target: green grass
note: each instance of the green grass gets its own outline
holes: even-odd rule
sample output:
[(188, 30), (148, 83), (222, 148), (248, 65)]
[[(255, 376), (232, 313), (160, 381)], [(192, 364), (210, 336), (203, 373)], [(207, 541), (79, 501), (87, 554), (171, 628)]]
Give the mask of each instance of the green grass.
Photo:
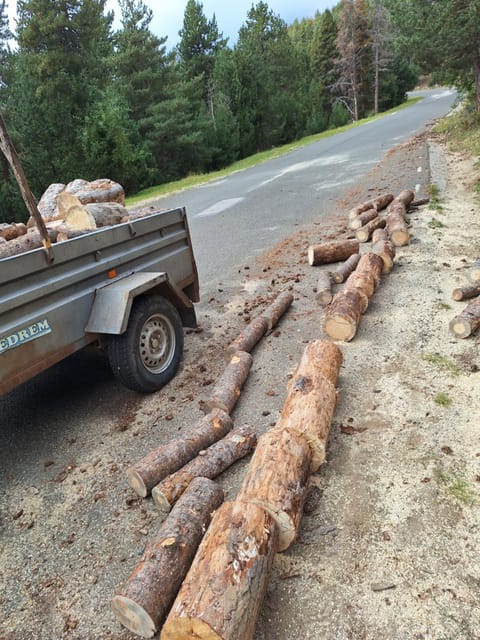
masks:
[(428, 188), (430, 199), (429, 208), (434, 210), (441, 211), (443, 208), (441, 204), (440, 197), (440, 190), (437, 184), (431, 183)]
[(452, 400), (447, 394), (443, 392), (438, 392), (434, 398), (434, 402), (439, 405), (444, 407), (448, 407), (452, 405)]
[(446, 494), (469, 506), (473, 505), (478, 497), (477, 493), (465, 478), (461, 472), (455, 471), (437, 470), (434, 473), (434, 477), (438, 484), (442, 486)]
[(441, 221), (435, 218), (433, 218), (427, 223), (429, 228), (435, 229), (444, 228), (445, 226)]
[(235, 172), (247, 169), (283, 155), (312, 143), (352, 129), (374, 121), (408, 107), (422, 99), (421, 96), (409, 99), (400, 105), (387, 111), (335, 129), (331, 129), (314, 135), (308, 136), (280, 147), (258, 153), (238, 161), (223, 169), (205, 174), (196, 174), (173, 182), (151, 187), (126, 198), (127, 207), (146, 200), (162, 196), (222, 178)]
[(451, 360), (447, 357), (437, 353), (424, 353), (422, 356), (422, 360), (429, 363), (434, 365), (443, 370), (447, 372), (454, 377), (457, 377), (462, 374), (462, 370), (458, 367), (456, 363)]
[(451, 310), (452, 308), (452, 306), (450, 304), (442, 302), (440, 302), (436, 304), (436, 308), (440, 310)]

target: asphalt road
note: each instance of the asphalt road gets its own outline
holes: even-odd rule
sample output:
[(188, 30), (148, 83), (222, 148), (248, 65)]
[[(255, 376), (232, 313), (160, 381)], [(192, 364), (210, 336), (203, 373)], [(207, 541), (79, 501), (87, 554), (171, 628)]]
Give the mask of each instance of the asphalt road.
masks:
[[(322, 140), (291, 152), (286, 155), (250, 169), (235, 173), (226, 178), (162, 198), (157, 202), (164, 207), (186, 206), (200, 278), (201, 290), (208, 290), (221, 280), (226, 285), (236, 277), (238, 264), (261, 253), (289, 234), (296, 225), (308, 222), (320, 215), (331, 200), (337, 199), (348, 186), (356, 182), (392, 148), (424, 128), (427, 124), (450, 111), (456, 95), (452, 90), (424, 90), (411, 95), (424, 95), (423, 100), (405, 109), (337, 135)], [(420, 175), (417, 183), (423, 182)]]

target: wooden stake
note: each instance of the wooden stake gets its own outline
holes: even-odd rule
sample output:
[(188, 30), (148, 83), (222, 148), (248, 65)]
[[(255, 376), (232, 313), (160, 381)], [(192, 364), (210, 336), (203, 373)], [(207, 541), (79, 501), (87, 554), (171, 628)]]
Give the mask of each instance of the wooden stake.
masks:
[(336, 270), (332, 273), (332, 277), (335, 283), (339, 284), (344, 282), (348, 277), (356, 268), (360, 259), (360, 254), (356, 253), (351, 255), (345, 262), (338, 266)]
[(308, 249), (308, 261), (311, 266), (317, 266), (319, 265), (342, 261), (346, 259), (353, 254), (359, 252), (359, 243), (355, 240), (339, 240), (337, 241), (331, 241), (315, 245), (311, 245)]
[(361, 228), (357, 229), (355, 234), (358, 241), (359, 242), (363, 243), (368, 241), (372, 235), (373, 232), (378, 229), (386, 226), (386, 219), (378, 217), (373, 220), (369, 222)]
[(229, 358), (237, 351), (251, 352), (252, 350), (266, 333), (268, 329), (268, 322), (266, 318), (262, 316), (259, 316), (251, 321), (232, 343), (227, 348), (227, 353)]
[(267, 333), (270, 333), (277, 324), (280, 319), (292, 304), (294, 297), (292, 293), (288, 291), (285, 291), (278, 295), (274, 302), (265, 309), (260, 316), (267, 320), (268, 326)]
[(239, 501), (257, 505), (269, 513), (277, 523), (279, 534), (278, 552), (283, 551), (289, 548), (296, 538), (302, 515), (303, 505), (312, 467), (312, 449), (304, 433), (298, 434), (293, 431), (280, 427), (268, 431), (261, 436), (236, 499)]
[(315, 298), (322, 306), (328, 305), (331, 301), (333, 297), (332, 288), (332, 277), (330, 271), (321, 271), (318, 278), (317, 283)]
[(152, 489), (152, 497), (156, 506), (161, 513), (168, 513), (173, 505), (183, 493), (195, 477), (203, 477), (213, 479), (224, 471), (236, 461), (250, 453), (255, 448), (257, 440), (254, 428), (249, 425), (244, 425), (234, 429), (221, 440), (213, 444), (205, 450), (199, 452), (198, 456), (176, 472), (168, 476)]
[(224, 503), (215, 514), (161, 632), (160, 640), (252, 640), (261, 605), (267, 588), (270, 572), (277, 546), (277, 534), (275, 522), (269, 514), (255, 505), (236, 501)]
[(223, 410), (215, 409), (213, 411), (197, 422), (193, 426), (182, 438), (175, 439), (151, 452), (127, 470), (127, 478), (130, 486), (140, 497), (146, 497), (151, 491), (153, 487), (170, 474), (181, 468), (201, 451), (222, 438), (232, 429), (233, 424), (231, 419)]
[(452, 333), (456, 336), (462, 338), (468, 337), (476, 332), (480, 325), (480, 298), (476, 298), (471, 302), (468, 305), (462, 312), (450, 321), (449, 326)]
[(111, 605), (115, 616), (120, 623), (134, 633), (146, 638), (151, 638), (157, 632), (185, 577), (206, 529), (210, 523), (212, 512), (219, 508), (223, 500), (223, 492), (220, 487), (210, 480), (203, 478), (195, 478), (161, 527), (156, 537), (148, 544), (140, 561), (128, 579), (125, 585), (113, 599)]
[(230, 360), (223, 373), (213, 388), (211, 397), (206, 401), (202, 402), (201, 407), (206, 414), (216, 408), (220, 409), (226, 413), (230, 414), (239, 398), (241, 394), (241, 390), (247, 378), (253, 362), (252, 356), (248, 352), (238, 351), (231, 356)]
[(452, 298), (457, 301), (460, 301), (473, 298), (480, 295), (480, 282), (476, 283), (467, 287), (457, 288), (453, 290), (452, 294)]

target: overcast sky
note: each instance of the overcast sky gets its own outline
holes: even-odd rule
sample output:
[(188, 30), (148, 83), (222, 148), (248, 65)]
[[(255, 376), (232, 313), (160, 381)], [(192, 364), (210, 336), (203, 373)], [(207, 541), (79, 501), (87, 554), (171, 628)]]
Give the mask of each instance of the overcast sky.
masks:
[[(239, 29), (246, 20), (247, 14), (252, 5), (256, 5), (258, 0), (204, 0), (202, 4), (204, 13), (209, 20), (215, 13), (219, 29), (225, 37), (229, 37), (230, 44), (234, 44)], [(182, 28), (184, 12), (187, 0), (144, 0), (145, 4), (153, 10), (153, 18), (150, 29), (158, 36), (168, 36), (167, 47), (172, 48), (178, 41), (178, 31)], [(300, 19), (314, 16), (317, 10), (321, 12), (327, 8), (332, 8), (339, 0), (266, 0), (270, 9), (290, 24), (297, 18)], [(117, 0), (107, 0), (107, 10), (113, 10), (119, 15)], [(16, 9), (16, 0), (7, 0), (10, 17), (14, 16)], [(14, 29), (14, 22), (11, 27)]]

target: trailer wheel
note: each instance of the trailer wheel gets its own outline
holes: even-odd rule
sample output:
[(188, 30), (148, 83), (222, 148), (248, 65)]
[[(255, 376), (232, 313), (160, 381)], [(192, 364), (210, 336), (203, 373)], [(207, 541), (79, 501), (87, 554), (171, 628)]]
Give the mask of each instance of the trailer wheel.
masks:
[(159, 389), (172, 379), (178, 368), (183, 352), (183, 329), (180, 317), (175, 307), (167, 300), (158, 296), (148, 296), (137, 299), (133, 304), (127, 328), (124, 334), (108, 337), (107, 352), (112, 371), (124, 386), (139, 392), (150, 393)]

